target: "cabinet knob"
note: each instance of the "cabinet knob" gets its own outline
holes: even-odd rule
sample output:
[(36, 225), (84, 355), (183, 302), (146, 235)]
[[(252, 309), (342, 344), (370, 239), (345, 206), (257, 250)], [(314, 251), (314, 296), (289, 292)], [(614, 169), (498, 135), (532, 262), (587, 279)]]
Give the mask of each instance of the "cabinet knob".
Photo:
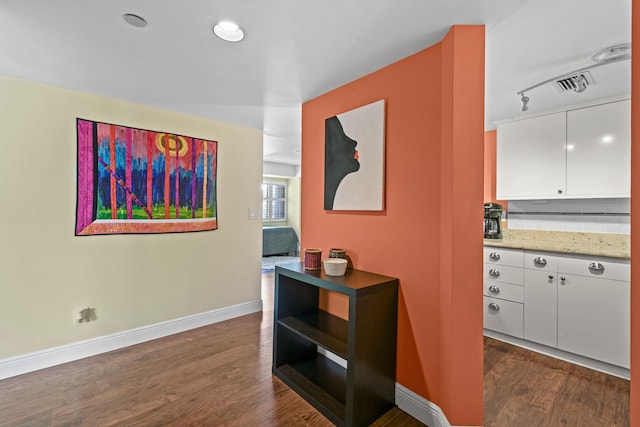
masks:
[(562, 194), (563, 192), (563, 190), (562, 189), (558, 189), (557, 192), (558, 194)]
[(534, 262), (535, 265), (545, 267), (547, 263), (546, 259), (545, 259), (541, 257), (536, 257), (533, 262)]
[(498, 294), (500, 293), (500, 290), (498, 286), (492, 285), (489, 288), (489, 290), (491, 293)]
[(499, 311), (500, 308), (498, 304), (494, 303), (490, 303), (488, 306), (488, 308), (492, 310)]
[(548, 279), (551, 280), (555, 279), (554, 278), (554, 276), (552, 275), (548, 275)]
[(489, 256), (490, 259), (496, 261), (500, 260), (500, 255), (498, 253), (494, 252), (491, 252)]
[(489, 271), (489, 275), (495, 278), (498, 278), (500, 276), (500, 272), (498, 270), (494, 269), (490, 269)]
[(562, 286), (563, 284), (564, 286), (566, 279), (566, 277), (562, 276), (560, 278)]
[(598, 262), (593, 262), (595, 263), (591, 263), (588, 268), (589, 268), (590, 271), (595, 274), (601, 274), (603, 273), (605, 269), (604, 265)]

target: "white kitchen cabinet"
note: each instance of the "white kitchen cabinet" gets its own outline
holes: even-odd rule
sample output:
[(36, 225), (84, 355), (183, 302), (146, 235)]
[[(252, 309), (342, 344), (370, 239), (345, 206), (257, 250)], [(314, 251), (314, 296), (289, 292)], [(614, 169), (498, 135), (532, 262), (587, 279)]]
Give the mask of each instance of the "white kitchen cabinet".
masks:
[(629, 369), (630, 344), (630, 265), (628, 260), (527, 250), (484, 247), (484, 277), (483, 281), (484, 329), (542, 345), (557, 351), (561, 350), (564, 358), (571, 353), (621, 368)]
[(524, 259), (523, 251), (519, 249), (509, 249), (484, 247), (484, 328), (520, 338), (523, 338), (523, 306), (524, 292), (523, 283), (524, 277), (522, 268)]
[(506, 300), (484, 296), (483, 300), (484, 304), (484, 328), (495, 331), (520, 338), (523, 338), (523, 304)]
[[(620, 272), (625, 271), (628, 278), (629, 263), (610, 260), (585, 259), (581, 261), (573, 257), (559, 258), (558, 271), (558, 348), (567, 351), (626, 368), (630, 368), (630, 284), (628, 280), (615, 280), (607, 277), (607, 271), (612, 270), (611, 276), (619, 278)], [(585, 268), (579, 268), (582, 263)]]
[(558, 256), (543, 252), (525, 251), (524, 258), (524, 288), (526, 304), (524, 306), (524, 339), (553, 347), (557, 347), (557, 272)]
[(499, 124), (497, 130), (496, 190), (498, 200), (537, 199), (630, 197), (630, 100), (623, 100)]
[(524, 306), (524, 338), (528, 340), (552, 347), (557, 347), (557, 318), (558, 314), (557, 297), (557, 273), (543, 270), (538, 271), (530, 269), (525, 269), (524, 278), (525, 305)]
[(497, 198), (505, 200), (518, 199), (559, 198), (564, 197), (566, 185), (566, 165), (565, 154), (566, 132), (566, 112), (561, 112), (517, 121), (500, 124), (497, 129), (496, 188)]
[(630, 367), (630, 353), (629, 282), (618, 281), (566, 274), (562, 274), (558, 288), (558, 348), (626, 368)]
[(515, 267), (499, 265), (494, 265), (486, 263), (484, 265), (484, 279), (485, 283), (495, 282), (510, 283), (522, 286), (524, 280), (522, 267)]
[(507, 300), (514, 302), (521, 303), (521, 305), (524, 301), (524, 286), (507, 283), (494, 283), (485, 281), (484, 286), (484, 295), (496, 298)]
[(522, 267), (524, 262), (524, 255), (523, 250), (519, 249), (501, 248), (484, 246), (484, 263), (492, 265), (501, 265), (518, 267)]
[(630, 143), (631, 139), (630, 104), (629, 100), (604, 104), (591, 107), (567, 111), (567, 195), (574, 197), (630, 197)]

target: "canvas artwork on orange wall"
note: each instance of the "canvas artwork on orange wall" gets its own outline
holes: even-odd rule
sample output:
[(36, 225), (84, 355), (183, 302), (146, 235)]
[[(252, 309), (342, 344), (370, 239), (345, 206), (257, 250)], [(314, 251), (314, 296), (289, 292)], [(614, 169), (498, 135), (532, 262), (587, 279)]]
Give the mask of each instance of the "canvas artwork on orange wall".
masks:
[(337, 115), (325, 120), (325, 150), (324, 209), (340, 211), (384, 211), (384, 196), (385, 108), (385, 100), (380, 100)]

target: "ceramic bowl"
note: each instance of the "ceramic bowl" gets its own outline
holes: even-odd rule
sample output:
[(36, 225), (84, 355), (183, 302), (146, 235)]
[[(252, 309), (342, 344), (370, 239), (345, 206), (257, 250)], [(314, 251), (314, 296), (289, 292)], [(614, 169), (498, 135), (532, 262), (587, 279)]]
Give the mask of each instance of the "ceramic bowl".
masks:
[(323, 260), (325, 274), (331, 276), (343, 276), (346, 271), (348, 261), (346, 259), (338, 258), (331, 258)]

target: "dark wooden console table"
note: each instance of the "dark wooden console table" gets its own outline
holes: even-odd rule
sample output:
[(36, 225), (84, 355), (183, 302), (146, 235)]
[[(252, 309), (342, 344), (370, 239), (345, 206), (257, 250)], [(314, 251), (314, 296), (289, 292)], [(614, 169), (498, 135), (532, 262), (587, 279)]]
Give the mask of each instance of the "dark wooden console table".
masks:
[[(351, 427), (368, 425), (395, 405), (395, 388), (398, 279), (358, 270), (347, 270), (345, 276), (336, 277), (325, 275), (323, 270), (307, 271), (301, 262), (276, 266), (275, 278), (273, 357), (272, 372), (334, 423), (339, 426)], [(318, 309), (320, 288), (346, 295), (349, 300), (348, 321)]]

